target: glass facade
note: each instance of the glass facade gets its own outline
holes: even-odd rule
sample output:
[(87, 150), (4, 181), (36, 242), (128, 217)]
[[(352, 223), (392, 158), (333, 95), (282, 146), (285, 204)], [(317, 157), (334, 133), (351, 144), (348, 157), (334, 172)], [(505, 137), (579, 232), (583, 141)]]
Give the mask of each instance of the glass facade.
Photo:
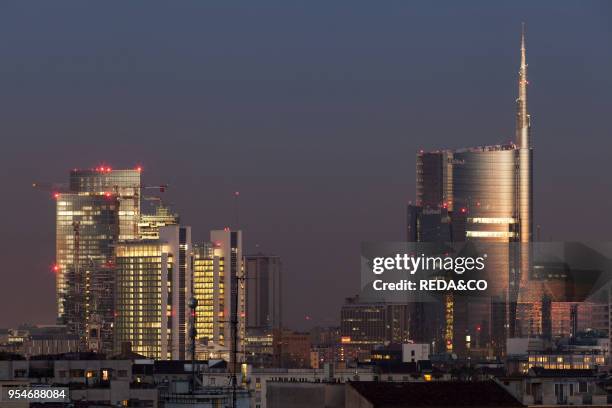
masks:
[(340, 330), (341, 334), (341, 342), (345, 352), (355, 358), (369, 359), (372, 351), (378, 346), (387, 345), (391, 343), (397, 344), (406, 343), (409, 339), (410, 318), (409, 311), (411, 307), (407, 304), (402, 304), (363, 302), (357, 297), (347, 299), (341, 310)]
[[(136, 170), (113, 170), (107, 166), (89, 170), (72, 170), (70, 174), (69, 191), (56, 194), (56, 285), (58, 320), (67, 324), (72, 332), (79, 335), (84, 343), (89, 338), (101, 335), (95, 348), (103, 347), (103, 351), (110, 351), (112, 340), (113, 308), (112, 304), (114, 281), (114, 246), (120, 239), (134, 239), (138, 237), (138, 220), (140, 213), (140, 172)], [(95, 320), (95, 328), (87, 326)]]
[(139, 170), (114, 170), (107, 167), (96, 168), (98, 169), (84, 170), (73, 170), (70, 174), (70, 191), (78, 193), (89, 193), (99, 195), (116, 195), (120, 202), (119, 214), (120, 226), (120, 234), (119, 239), (123, 240), (139, 238), (138, 229), (138, 223), (140, 216), (140, 202), (141, 174)]
[(514, 253), (511, 245), (505, 245), (518, 239), (518, 226), (516, 214), (517, 176), (517, 148), (513, 145), (500, 145), (474, 148), (454, 152), (453, 191), (455, 202), (455, 213), (453, 229), (455, 241), (468, 240), (495, 244), (487, 246), (487, 272), (496, 277), (489, 285), (493, 295), (490, 299), (468, 300), (455, 298), (453, 326), (454, 351), (465, 352), (474, 345), (463, 341), (466, 337), (478, 339), (481, 346), (485, 344), (494, 349), (498, 354), (503, 352), (508, 333), (510, 316), (515, 314), (510, 312), (508, 303), (511, 277), (515, 266)]
[(417, 188), (416, 192), (417, 202), (417, 206), (436, 209), (442, 207), (451, 211), (453, 208), (453, 191), (452, 187), (453, 177), (453, 168), (452, 164), (453, 152), (448, 150), (432, 152), (421, 152), (417, 154), (416, 165), (416, 174)]
[(116, 196), (76, 193), (62, 193), (57, 196), (56, 207), (56, 283), (58, 316), (61, 321), (69, 325), (72, 331), (80, 335), (84, 335), (85, 325), (90, 313), (90, 293), (92, 276), (98, 269), (111, 267), (114, 258), (113, 245), (119, 237), (119, 203)]

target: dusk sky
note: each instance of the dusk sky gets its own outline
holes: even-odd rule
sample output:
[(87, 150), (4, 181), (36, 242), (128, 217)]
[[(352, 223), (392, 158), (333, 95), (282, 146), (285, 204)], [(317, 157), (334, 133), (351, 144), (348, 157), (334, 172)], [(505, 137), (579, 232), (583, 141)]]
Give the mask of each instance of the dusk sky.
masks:
[(360, 242), (405, 240), (406, 204), (415, 198), (415, 153), (423, 149), (504, 143), (513, 140), (521, 21), (526, 21), (534, 161), (535, 224), (541, 224), (543, 240), (611, 240), (612, 173), (612, 3), (605, 1), (474, 2), (349, 1), (196, 1), (160, 2), (0, 1), (0, 145), (2, 200), (0, 328), (24, 323), (53, 323), (55, 318), (55, 205), (50, 193), (31, 189), (32, 181), (67, 182), (69, 170), (106, 164), (115, 168), (143, 166), (144, 184), (169, 183), (165, 197), (200, 241), (207, 238), (209, 230), (233, 224), (233, 191), (240, 191), (239, 220), (248, 253), (261, 250), (283, 257), (285, 323), (294, 328), (338, 324), (340, 304), (359, 289)]

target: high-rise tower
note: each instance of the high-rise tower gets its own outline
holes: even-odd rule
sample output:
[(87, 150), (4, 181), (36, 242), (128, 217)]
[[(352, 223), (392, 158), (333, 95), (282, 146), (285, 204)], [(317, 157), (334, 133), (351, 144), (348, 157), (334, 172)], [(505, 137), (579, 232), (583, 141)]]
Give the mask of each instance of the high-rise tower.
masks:
[(119, 353), (125, 343), (131, 343), (132, 350), (149, 358), (181, 360), (186, 359), (188, 342), (187, 332), (189, 317), (188, 301), (191, 297), (191, 230), (190, 226), (170, 225), (159, 228), (159, 240), (130, 240), (120, 241), (116, 246), (116, 270), (114, 343), (115, 353)]
[(113, 282), (114, 246), (120, 239), (134, 239), (138, 237), (138, 221), (140, 214), (140, 170), (116, 170), (104, 166), (93, 169), (83, 170), (75, 169), (70, 172), (69, 187), (66, 191), (55, 194), (56, 202), (56, 287), (58, 320), (67, 325), (72, 333), (79, 335), (83, 347), (97, 351), (110, 352), (113, 321), (113, 297), (112, 292)]
[(245, 256), (245, 290), (246, 322), (247, 328), (257, 328), (271, 331), (282, 327), (281, 299), (281, 271), (282, 265), (280, 256), (259, 253)]
[(221, 230), (214, 230), (210, 232), (210, 242), (196, 245), (193, 251), (193, 293), (198, 303), (196, 310), (197, 320), (196, 324), (198, 344), (196, 350), (198, 358), (207, 359), (223, 358), (233, 364), (236, 358), (242, 359), (246, 323), (244, 271), (242, 249), (242, 232), (227, 229)]
[[(491, 299), (466, 302), (452, 295), (446, 298), (446, 316), (453, 316), (446, 319), (445, 338), (446, 349), (458, 353), (469, 350), (471, 345), (461, 343), (464, 338), (479, 338), (480, 345), (487, 345), (495, 351), (503, 352), (506, 336), (534, 336), (541, 332), (541, 306), (542, 290), (530, 280), (531, 253), (530, 244), (533, 238), (532, 146), (530, 136), (530, 117), (527, 106), (527, 72), (525, 31), (523, 26), (521, 37), (521, 55), (516, 117), (516, 142), (507, 145), (483, 146), (454, 150), (421, 151), (417, 156), (417, 204), (408, 208), (408, 240), (422, 242), (458, 242), (469, 241), (475, 244), (487, 245), (487, 271), (494, 279), (490, 287)], [(416, 310), (416, 321), (430, 323), (436, 319), (425, 318), (425, 308)]]

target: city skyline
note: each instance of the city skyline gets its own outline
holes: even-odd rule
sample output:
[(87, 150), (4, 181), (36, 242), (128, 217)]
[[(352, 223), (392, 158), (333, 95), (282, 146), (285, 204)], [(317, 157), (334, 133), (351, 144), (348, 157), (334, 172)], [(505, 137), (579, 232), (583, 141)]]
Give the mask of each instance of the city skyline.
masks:
[[(281, 130), (275, 130), (275, 111), (292, 96), (284, 95), (268, 108), (254, 102), (254, 113), (237, 112), (243, 120), (243, 131), (251, 130), (259, 137), (237, 136), (229, 121), (229, 111), (220, 114), (214, 127), (209, 120), (199, 120), (195, 110), (184, 123), (176, 110), (174, 120), (161, 120), (161, 131), (139, 123), (140, 109), (121, 111), (81, 118), (71, 126), (60, 123), (67, 113), (59, 113), (56, 132), (69, 131), (58, 139), (67, 152), (36, 146), (13, 141), (17, 153), (30, 149), (31, 158), (45, 164), (44, 170), (19, 164), (20, 174), (6, 183), (28, 201), (17, 208), (11, 201), (4, 204), (7, 213), (32, 214), (19, 230), (9, 219), (7, 234), (18, 238), (15, 242), (3, 239), (3, 247), (9, 249), (9, 269), (23, 268), (30, 289), (11, 288), (10, 293), (36, 293), (36, 310), (19, 310), (14, 316), (1, 316), (0, 327), (22, 322), (45, 323), (53, 320), (53, 312), (42, 318), (41, 310), (51, 309), (54, 302), (53, 250), (52, 199), (46, 208), (44, 193), (28, 190), (33, 181), (62, 181), (71, 167), (92, 167), (103, 163), (118, 168), (144, 166), (144, 184), (167, 183), (171, 186), (165, 194), (174, 211), (203, 238), (212, 229), (232, 225), (237, 219), (245, 234), (246, 254), (260, 250), (282, 256), (286, 297), (292, 299), (284, 308), (289, 327), (306, 327), (316, 324), (337, 324), (337, 312), (343, 299), (358, 291), (359, 242), (369, 240), (404, 240), (404, 205), (414, 199), (414, 152), (421, 148), (454, 147), (512, 141), (514, 124), (512, 101), (516, 98), (517, 32), (521, 19), (493, 30), (498, 49), (490, 49), (494, 41), (477, 36), (468, 29), (458, 36), (470, 41), (469, 47), (455, 39), (447, 51), (469, 74), (464, 85), (454, 82), (460, 72), (435, 71), (428, 61), (431, 78), (423, 78), (425, 86), (410, 81), (411, 73), (423, 73), (421, 66), (400, 58), (399, 66), (412, 69), (404, 76), (394, 69), (391, 79), (367, 78), (368, 71), (356, 69), (357, 78), (340, 80), (347, 67), (328, 55), (336, 65), (331, 79), (320, 78), (314, 82), (338, 85), (328, 96), (335, 108), (336, 122), (306, 108), (311, 102), (328, 100), (321, 88), (313, 95), (300, 86), (296, 98), (303, 110), (292, 114), (290, 107), (280, 115)], [(530, 73), (534, 86), (530, 87), (530, 110), (537, 113), (537, 159), (535, 163), (536, 217), (544, 238), (568, 239), (574, 236), (603, 239), (610, 226), (594, 215), (584, 214), (584, 224), (571, 221), (560, 227), (554, 221), (572, 208), (584, 208), (582, 200), (589, 200), (589, 213), (603, 210), (612, 198), (597, 194), (606, 184), (578, 185), (597, 166), (586, 159), (603, 157), (599, 151), (586, 151), (580, 158), (569, 155), (576, 146), (558, 142), (577, 132), (590, 131), (578, 139), (598, 143), (610, 125), (583, 120), (578, 128), (575, 119), (603, 117), (605, 98), (601, 94), (570, 109), (556, 99), (569, 91), (582, 96), (577, 84), (586, 86), (585, 94), (592, 94), (596, 85), (604, 89), (612, 84), (602, 73), (612, 65), (612, 55), (581, 48), (575, 38), (560, 32), (561, 21), (569, 21), (569, 16), (558, 15), (559, 25), (538, 23), (538, 8), (532, 9), (528, 22)], [(91, 141), (102, 148), (90, 151), (87, 141), (78, 139), (78, 134), (101, 123), (103, 129), (91, 131), (98, 138), (106, 131), (122, 133), (132, 129), (140, 135), (135, 140)], [(337, 285), (321, 291), (319, 306), (298, 295), (318, 290), (332, 276)], [(582, 38), (598, 42), (588, 34), (607, 31), (603, 25), (580, 26)], [(11, 119), (5, 125), (23, 135), (36, 129)], [(24, 241), (41, 256), (32, 259), (17, 258)], [(585, 78), (571, 77), (579, 84), (563, 82), (563, 74), (583, 67)], [(570, 49), (584, 62), (555, 58), (554, 52)], [(13, 302), (23, 304), (5, 289), (0, 293), (5, 310)], [(416, 85), (416, 94), (426, 98), (422, 104), (413, 103), (410, 85)], [(319, 126), (300, 128), (311, 115), (320, 121)], [(307, 135), (318, 130), (337, 140), (331, 142), (319, 135), (310, 140)], [(396, 55), (379, 66), (379, 75), (392, 66)], [(279, 80), (271, 82), (278, 98), (285, 90)], [(172, 156), (164, 146), (175, 141), (177, 153)], [(163, 136), (163, 132), (185, 131), (174, 139)], [(146, 95), (145, 89), (129, 89), (131, 96)], [(352, 90), (343, 81), (362, 84), (363, 88)], [(202, 132), (216, 132), (224, 136), (202, 138)], [(444, 126), (432, 122), (438, 115), (449, 122)], [(258, 90), (260, 80), (242, 82)], [(304, 85), (315, 78), (304, 78), (290, 83)], [(434, 48), (444, 43), (432, 36), (429, 40)], [(407, 99), (396, 92), (390, 82), (400, 86)], [(351, 43), (340, 36), (331, 36), (345, 46)], [(352, 93), (358, 98), (355, 104), (344, 99)], [(375, 144), (363, 140), (376, 132)], [(233, 191), (241, 193), (235, 210)], [(325, 320), (329, 310), (334, 310), (332, 322)], [(450, 106), (467, 98), (467, 106)], [(471, 62), (460, 51), (474, 53)], [(363, 109), (372, 114), (366, 119), (360, 117)], [(217, 108), (210, 100), (207, 106), (213, 113)], [(343, 143), (353, 142), (345, 155)], [(407, 40), (407, 49), (420, 47)], [(384, 113), (373, 101), (390, 109)], [(449, 100), (430, 100), (444, 94)], [(283, 134), (292, 134), (291, 142), (283, 139)], [(391, 42), (399, 52), (401, 41)], [(100, 104), (110, 108), (111, 98)], [(479, 120), (465, 119), (468, 112)], [(42, 114), (43, 123), (54, 123)], [(105, 147), (106, 143), (116, 144), (119, 148)], [(426, 51), (428, 58), (441, 58)], [(157, 138), (144, 138), (151, 131)], [(591, 61), (599, 61), (601, 66), (593, 67)], [(225, 99), (226, 109), (233, 105)], [(494, 6), (484, 10), (492, 14)], [(403, 150), (403, 159), (395, 150)], [(475, 92), (466, 96), (464, 89)], [(53, 79), (47, 86), (57, 86)], [(199, 148), (199, 155), (189, 151)], [(102, 48), (96, 51), (107, 57)], [(67, 79), (53, 78), (60, 83)]]

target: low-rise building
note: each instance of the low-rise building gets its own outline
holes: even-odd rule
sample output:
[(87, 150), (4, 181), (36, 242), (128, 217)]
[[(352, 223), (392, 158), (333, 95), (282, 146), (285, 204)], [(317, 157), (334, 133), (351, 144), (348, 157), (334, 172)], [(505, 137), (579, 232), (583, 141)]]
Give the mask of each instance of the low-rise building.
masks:
[(608, 405), (608, 400), (607, 392), (599, 385), (600, 380), (594, 370), (582, 369), (547, 369), (540, 367), (535, 367), (530, 369), (527, 375), (500, 378), (498, 382), (525, 405)]

